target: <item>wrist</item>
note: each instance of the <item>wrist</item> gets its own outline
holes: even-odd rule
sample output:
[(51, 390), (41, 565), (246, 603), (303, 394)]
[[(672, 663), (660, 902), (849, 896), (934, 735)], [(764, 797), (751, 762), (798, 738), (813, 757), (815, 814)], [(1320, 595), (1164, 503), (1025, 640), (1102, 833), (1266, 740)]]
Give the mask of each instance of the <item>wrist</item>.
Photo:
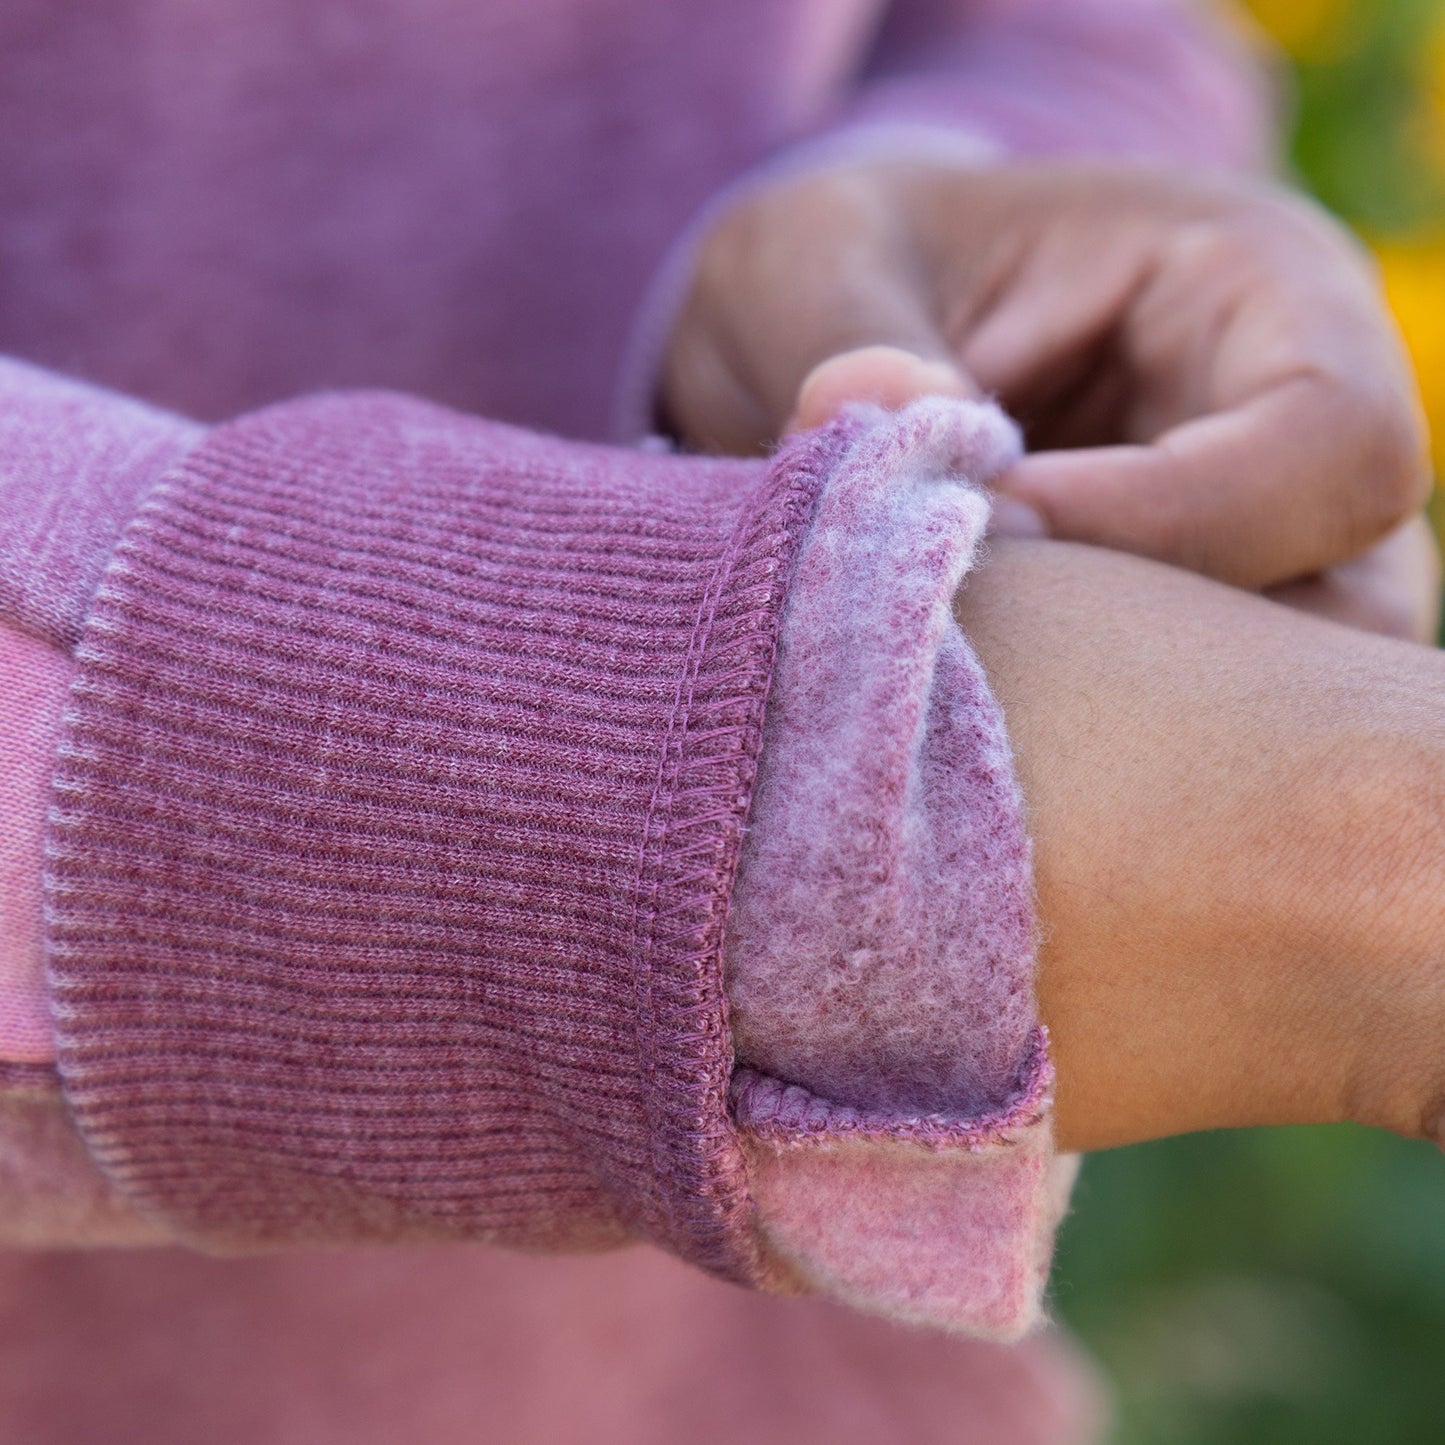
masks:
[(1101, 1148), (1195, 1130), (1351, 1119), (1408, 1134), (1424, 1134), (1444, 1092), (1445, 989), (1440, 960), (1445, 931), (1445, 667), (1439, 653), (1346, 631), (1175, 570), (1063, 543), (998, 542), (959, 600), (960, 615), (1005, 712), (1033, 835), (1042, 941), (1037, 989), (1058, 1075), (1056, 1133), (1065, 1149)]
[(1340, 1117), (1410, 1137), (1429, 1137), (1444, 1144), (1445, 1108), (1445, 769), (1441, 756), (1441, 717), (1445, 715), (1445, 669), (1438, 651), (1386, 646), (1415, 665), (1421, 684), (1408, 699), (1382, 698), (1380, 710), (1386, 719), (1360, 767), (1371, 774), (1370, 785), (1359, 790), (1349, 957), (1340, 971), (1342, 1006), (1337, 1010), (1338, 1052), (1347, 1062)]

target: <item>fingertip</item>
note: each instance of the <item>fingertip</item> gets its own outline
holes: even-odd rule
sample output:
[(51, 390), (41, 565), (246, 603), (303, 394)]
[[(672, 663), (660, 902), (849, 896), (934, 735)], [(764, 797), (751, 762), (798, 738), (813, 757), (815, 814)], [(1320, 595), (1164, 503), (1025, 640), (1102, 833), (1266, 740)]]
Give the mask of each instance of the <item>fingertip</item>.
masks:
[(871, 345), (836, 354), (814, 366), (803, 379), (789, 430), (801, 430), (821, 425), (832, 419), (845, 404), (868, 401), (892, 411), (922, 396), (937, 395), (970, 398), (980, 394), (968, 376), (954, 363), (941, 359), (930, 360), (914, 352), (891, 345)]
[(988, 527), (988, 534), (1022, 539), (1042, 539), (1049, 535), (1048, 527), (1043, 516), (1037, 509), (1014, 497), (999, 495), (993, 500)]

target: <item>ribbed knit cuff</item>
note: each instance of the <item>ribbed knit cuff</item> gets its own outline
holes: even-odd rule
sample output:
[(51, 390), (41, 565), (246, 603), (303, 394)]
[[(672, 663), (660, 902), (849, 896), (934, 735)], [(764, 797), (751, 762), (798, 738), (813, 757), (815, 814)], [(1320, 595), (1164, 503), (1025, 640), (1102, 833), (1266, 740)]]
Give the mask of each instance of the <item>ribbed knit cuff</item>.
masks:
[(721, 934), (756, 762), (784, 588), (829, 455), (827, 438), (803, 441), (771, 465), (689, 461), (559, 443), (389, 395), (343, 395), (292, 402), (217, 429), (150, 496), (116, 553), (85, 629), (50, 823), (49, 948), (65, 1092), (92, 1153), (136, 1208), (196, 1242), (224, 1249), (298, 1240), (486, 1239), (539, 1248), (603, 1246), (639, 1232), (725, 1277), (756, 1281), (766, 1272), (752, 1226), (743, 1153), (726, 1108), (732, 1060), (722, 991)]
[(121, 534), (148, 490), (205, 432), (192, 421), (111, 391), (0, 355), (0, 619), (69, 651), (79, 636), (93, 594)]

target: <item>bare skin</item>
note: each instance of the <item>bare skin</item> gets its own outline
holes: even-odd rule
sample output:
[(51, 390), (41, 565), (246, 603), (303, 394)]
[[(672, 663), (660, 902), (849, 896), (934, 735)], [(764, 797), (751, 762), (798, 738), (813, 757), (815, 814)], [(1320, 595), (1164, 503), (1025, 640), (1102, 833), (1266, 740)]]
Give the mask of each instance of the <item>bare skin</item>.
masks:
[[(1043, 935), (1038, 990), (1058, 1066), (1057, 1128), (1064, 1147), (1092, 1149), (1205, 1128), (1351, 1119), (1415, 1136), (1439, 1131), (1445, 1077), (1445, 658), (1383, 637), (1429, 640), (1439, 619), (1439, 555), (1418, 511), (1426, 491), (1424, 435), (1415, 388), (1366, 256), (1343, 231), (1309, 203), (1260, 182), (1172, 176), (1131, 167), (927, 166), (880, 163), (787, 180), (744, 201), (708, 237), (667, 358), (662, 404), (683, 438), (704, 449), (749, 451), (860, 398), (895, 407), (920, 394), (995, 395), (1024, 422), (1032, 451), (1002, 479), (997, 532), (1095, 543), (1122, 551), (1000, 535), (957, 603), (1003, 705), (1030, 809)], [(1286, 602), (1234, 590), (1142, 558), (1156, 557)]]
[(1088, 1150), (1214, 1127), (1351, 1120), (1418, 1137), (1437, 1129), (1445, 1088), (1445, 658), (1435, 651), (1361, 634), (1183, 572), (1133, 557), (1060, 542), (1000, 540), (957, 600), (957, 612), (1004, 707), (1029, 810), (1043, 938), (1037, 991), (1058, 1068), (1057, 1129), (1063, 1147)]
[(1259, 180), (1175, 175), (1138, 166), (947, 165), (876, 162), (791, 178), (750, 195), (709, 232), (666, 359), (661, 403), (681, 437), (703, 450), (756, 451), (788, 427), (818, 424), (849, 398), (897, 404), (924, 392), (995, 395), (1024, 423), (1031, 451), (998, 485), (1016, 505), (1001, 527), (1126, 549), (1255, 589), (1289, 586), (1291, 600), (1360, 625), (1422, 640), (1432, 634), (1438, 605), (1438, 559), (1418, 513), (1429, 487), (1424, 428), (1415, 384), (1366, 253), (1344, 230), (1304, 199)]

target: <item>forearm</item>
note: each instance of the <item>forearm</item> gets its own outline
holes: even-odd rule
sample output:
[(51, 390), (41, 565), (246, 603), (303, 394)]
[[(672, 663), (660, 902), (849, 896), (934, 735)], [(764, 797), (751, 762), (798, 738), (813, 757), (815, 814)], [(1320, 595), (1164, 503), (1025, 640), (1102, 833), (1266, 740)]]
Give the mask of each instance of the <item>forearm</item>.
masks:
[(1058, 543), (1001, 542), (958, 599), (958, 613), (1003, 704), (1030, 813), (1042, 934), (1038, 991), (1058, 1070), (1057, 1130), (1064, 1148), (1096, 1148), (1204, 1128), (1351, 1118), (1412, 1134), (1424, 1132), (1445, 1012), (1440, 966), (1445, 920), (1445, 665), (1438, 653), (1345, 630), (1185, 573), (1127, 556)]

